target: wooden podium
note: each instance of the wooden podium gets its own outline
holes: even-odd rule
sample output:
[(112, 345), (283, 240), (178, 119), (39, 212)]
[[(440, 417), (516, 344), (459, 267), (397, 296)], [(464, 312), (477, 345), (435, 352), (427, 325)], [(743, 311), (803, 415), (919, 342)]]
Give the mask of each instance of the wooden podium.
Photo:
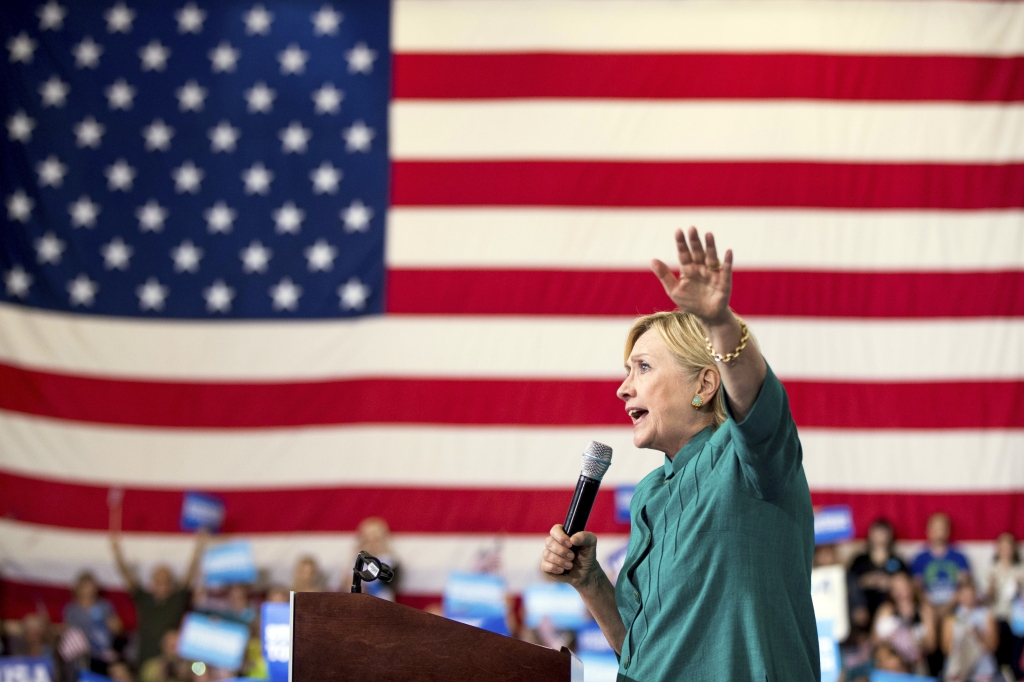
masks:
[(365, 594), (333, 593), (292, 593), (291, 605), (292, 645), (289, 668), (289, 682), (387, 682), (404, 680), (450, 682), (463, 680), (477, 682), (583, 682), (583, 665), (567, 648), (557, 651), (506, 637)]

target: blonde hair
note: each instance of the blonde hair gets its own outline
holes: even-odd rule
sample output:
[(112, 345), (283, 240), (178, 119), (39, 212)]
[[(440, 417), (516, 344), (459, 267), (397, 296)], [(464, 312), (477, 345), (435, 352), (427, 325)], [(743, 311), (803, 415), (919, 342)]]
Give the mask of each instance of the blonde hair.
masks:
[[(679, 311), (661, 312), (641, 317), (634, 321), (627, 335), (624, 356), (624, 360), (628, 363), (629, 356), (639, 338), (645, 333), (655, 329), (681, 368), (694, 379), (702, 369), (709, 368), (718, 373), (713, 357), (707, 347), (704, 327), (694, 315)], [(716, 428), (724, 423), (727, 418), (721, 387), (710, 403)]]

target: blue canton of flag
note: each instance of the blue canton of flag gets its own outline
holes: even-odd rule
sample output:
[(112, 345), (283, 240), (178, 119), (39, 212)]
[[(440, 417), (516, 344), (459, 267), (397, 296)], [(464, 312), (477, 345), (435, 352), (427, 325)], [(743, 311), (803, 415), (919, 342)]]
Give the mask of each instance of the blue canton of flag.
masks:
[(382, 312), (384, 277), (384, 227), (388, 173), (386, 121), (390, 79), (389, 2), (309, 3), (130, 2), (95, 3), (90, 0), (49, 0), (44, 3), (3, 3), (0, 16), (7, 59), (2, 59), (2, 116), (6, 130), (0, 142), (0, 190), (5, 202), (0, 249), (3, 300), (39, 307), (101, 314), (190, 318), (333, 317)]

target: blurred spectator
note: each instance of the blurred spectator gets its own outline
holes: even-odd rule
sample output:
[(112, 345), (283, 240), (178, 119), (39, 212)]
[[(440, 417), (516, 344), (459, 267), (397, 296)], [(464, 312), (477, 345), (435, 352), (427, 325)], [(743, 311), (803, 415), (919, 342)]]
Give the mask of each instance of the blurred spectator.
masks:
[(315, 558), (309, 554), (299, 559), (294, 570), (293, 577), (292, 591), (299, 592), (320, 592), (324, 590), (324, 580), (318, 564)]
[(267, 590), (265, 598), (265, 602), (278, 603), (290, 603), (290, 591), (285, 587), (281, 585), (271, 585)]
[(109, 664), (116, 660), (117, 655), (114, 649), (114, 636), (122, 633), (122, 624), (113, 607), (108, 600), (99, 596), (99, 585), (91, 572), (84, 572), (78, 576), (73, 590), (74, 599), (63, 608), (63, 621), (66, 625), (78, 628), (86, 635), (90, 646), (90, 669), (100, 674), (107, 674)]
[(934, 610), (928, 602), (922, 599), (916, 585), (906, 573), (900, 572), (891, 577), (889, 599), (882, 603), (877, 610), (871, 635), (877, 644), (888, 643), (905, 663), (917, 674), (928, 674), (927, 656), (936, 649), (936, 624)]
[(193, 591), (192, 610), (251, 626), (257, 616), (257, 611), (250, 601), (250, 589), (248, 585), (241, 583), (235, 583), (228, 586), (221, 597), (211, 595), (208, 589), (197, 589)]
[(1020, 596), (1024, 587), (1024, 570), (1014, 535), (1008, 532), (1000, 535), (997, 539), (994, 563), (989, 575), (988, 584), (988, 601), (991, 605), (999, 630), (999, 648), (996, 655), (999, 666), (1009, 666), (1017, 679), (1023, 677), (1020, 663), (1024, 646), (1024, 639), (1013, 634), (1010, 624), (1013, 601)]
[(53, 656), (52, 631), (48, 618), (44, 612), (26, 614), (20, 622), (8, 623), (7, 632), (9, 636), (9, 655), (16, 656), (49, 657)]
[(120, 502), (111, 506), (110, 517), (110, 541), (116, 564), (127, 586), (136, 609), (139, 639), (138, 650), (138, 662), (143, 665), (149, 658), (161, 655), (161, 639), (168, 632), (177, 629), (188, 607), (190, 586), (198, 575), (201, 556), (209, 535), (204, 530), (198, 534), (195, 548), (183, 585), (177, 585), (170, 567), (158, 564), (152, 571), (149, 591), (143, 588), (126, 561), (120, 542), (122, 508)]
[(178, 656), (177, 650), (179, 634), (177, 630), (170, 630), (163, 634), (160, 641), (160, 650), (157, 655), (146, 660), (142, 665), (139, 676), (139, 682), (185, 682), (191, 679), (192, 673), (189, 662), (184, 660)]
[(381, 562), (390, 566), (394, 573), (394, 578), (389, 585), (376, 581), (362, 584), (363, 592), (392, 601), (396, 601), (396, 595), (401, 577), (401, 569), (399, 561), (393, 550), (391, 543), (390, 529), (386, 521), (379, 517), (370, 517), (363, 520), (358, 526), (352, 559), (343, 570), (341, 585), (342, 591), (350, 591), (352, 579), (350, 567), (354, 564), (359, 552), (364, 551), (378, 558)]
[(938, 607), (942, 616), (946, 615), (954, 605), (953, 600), (957, 588), (960, 572), (970, 573), (968, 561), (964, 555), (949, 546), (950, 530), (950, 521), (947, 514), (939, 512), (932, 515), (927, 522), (926, 535), (929, 546), (912, 561), (911, 572), (915, 579), (919, 581), (932, 605)]
[(902, 659), (898, 651), (888, 641), (883, 641), (876, 647), (873, 661), (875, 670), (898, 673), (910, 674), (913, 673), (912, 666)]
[(117, 661), (108, 665), (107, 676), (114, 682), (134, 682), (134, 678), (131, 670), (127, 664), (121, 661)]
[(849, 570), (850, 575), (864, 595), (869, 617), (873, 619), (878, 608), (889, 596), (891, 576), (898, 572), (907, 572), (907, 567), (894, 551), (894, 533), (891, 525), (886, 519), (878, 519), (872, 523), (868, 530), (866, 551), (855, 558)]
[(942, 630), (942, 650), (947, 656), (944, 677), (945, 682), (993, 682), (998, 671), (994, 654), (998, 647), (998, 630), (991, 609), (978, 604), (976, 590), (973, 580), (969, 574), (965, 573), (961, 576), (955, 599), (954, 611), (944, 619)]

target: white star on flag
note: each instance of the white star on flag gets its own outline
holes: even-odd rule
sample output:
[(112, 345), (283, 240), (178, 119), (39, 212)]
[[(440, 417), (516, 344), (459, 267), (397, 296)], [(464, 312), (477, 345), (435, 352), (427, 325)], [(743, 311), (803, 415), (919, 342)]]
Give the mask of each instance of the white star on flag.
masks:
[(330, 82), (326, 82), (318, 89), (313, 91), (312, 95), (315, 105), (314, 109), (317, 114), (337, 114), (340, 110), (340, 105), (344, 97), (344, 92), (338, 89)]
[(353, 125), (342, 132), (342, 136), (345, 140), (346, 144), (346, 151), (351, 152), (370, 152), (371, 142), (375, 135), (374, 129), (370, 128), (361, 120), (356, 120)]
[(68, 171), (68, 166), (60, 161), (59, 158), (51, 154), (43, 161), (37, 164), (36, 169), (39, 176), (39, 185), (42, 187), (53, 187), (58, 188), (62, 186), (64, 178)]
[(318, 195), (326, 193), (333, 194), (337, 192), (339, 183), (343, 176), (342, 171), (334, 167), (331, 162), (325, 160), (317, 168), (310, 172), (309, 176), (312, 182), (313, 188), (313, 193)]
[(6, 198), (6, 204), (8, 220), (26, 223), (29, 219), (35, 203), (34, 199), (28, 196), (22, 189), (18, 189)]
[(190, 160), (186, 160), (181, 166), (177, 167), (172, 170), (172, 177), (175, 182), (175, 191), (180, 194), (185, 193), (190, 193), (194, 194), (199, 192), (201, 183), (205, 175), (203, 169), (199, 168)]
[(297, 44), (292, 43), (283, 51), (278, 53), (278, 60), (280, 64), (280, 71), (282, 75), (297, 74), (302, 74), (309, 57), (309, 52), (302, 50)]
[(372, 72), (373, 68), (373, 63), (377, 57), (377, 52), (369, 48), (365, 42), (359, 42), (350, 50), (345, 53), (345, 58), (348, 63), (348, 69), (349, 73), (359, 73), (368, 74)]
[(67, 290), (69, 294), (69, 300), (72, 307), (81, 305), (87, 307), (91, 307), (94, 303), (99, 287), (98, 283), (90, 279), (85, 273), (81, 273), (73, 280), (67, 282)]
[(237, 216), (237, 211), (230, 207), (223, 201), (218, 201), (211, 207), (204, 211), (204, 218), (207, 222), (207, 226), (208, 232), (212, 234), (223, 233), (231, 233), (233, 226), (233, 222)]
[(170, 143), (175, 133), (175, 129), (167, 124), (161, 119), (157, 118), (149, 125), (142, 129), (142, 134), (145, 139), (145, 147), (147, 151), (167, 151), (170, 147)]
[(91, 148), (95, 149), (100, 147), (102, 137), (105, 132), (105, 126), (100, 123), (92, 116), (89, 116), (84, 119), (73, 126), (73, 130), (76, 137), (76, 146), (80, 148)]
[(349, 206), (341, 211), (340, 216), (344, 223), (344, 231), (347, 233), (364, 232), (368, 227), (374, 213), (371, 207), (367, 207), (360, 199), (356, 199), (351, 202)]
[(174, 262), (174, 271), (180, 273), (186, 272), (191, 273), (197, 273), (199, 269), (199, 263), (204, 253), (202, 249), (197, 247), (191, 240), (186, 239), (179, 245), (171, 250), (171, 257)]
[(9, 51), (9, 59), (10, 63), (23, 63), (28, 64), (32, 62), (37, 44), (25, 31), (21, 31), (18, 35), (10, 38), (6, 41), (6, 46)]
[(39, 26), (40, 30), (51, 30), (58, 31), (63, 28), (63, 22), (67, 14), (67, 9), (59, 4), (55, 0), (51, 0), (44, 5), (39, 7), (36, 14), (40, 21)]
[(120, 191), (129, 192), (133, 187), (133, 181), (137, 174), (137, 170), (133, 167), (129, 165), (126, 159), (120, 158), (113, 164), (106, 167), (105, 172), (108, 182), (108, 189), (111, 191)]
[(370, 293), (370, 288), (361, 282), (358, 277), (350, 277), (346, 283), (338, 287), (337, 291), (340, 301), (340, 305), (343, 310), (363, 310)]
[(240, 136), (240, 128), (235, 128), (226, 120), (222, 120), (214, 127), (209, 129), (208, 136), (211, 141), (211, 151), (215, 153), (222, 152), (235, 152), (237, 141)]
[(192, 79), (176, 90), (176, 95), (179, 101), (179, 110), (183, 112), (190, 111), (202, 111), (207, 94), (207, 89), (199, 85), (197, 81)]
[(342, 13), (338, 12), (329, 4), (325, 4), (316, 12), (311, 15), (311, 20), (314, 25), (314, 34), (317, 36), (332, 35), (337, 35), (339, 26), (343, 18)]
[(203, 290), (203, 295), (207, 304), (207, 311), (212, 313), (217, 312), (225, 313), (230, 311), (231, 307), (231, 303), (235, 296), (235, 290), (229, 286), (222, 280), (218, 279), (209, 287)]
[(56, 75), (52, 75), (49, 79), (41, 84), (38, 89), (44, 107), (52, 107), (61, 108), (65, 105), (70, 88), (69, 84), (63, 81)]
[(221, 41), (216, 48), (212, 49), (208, 52), (208, 56), (211, 61), (211, 69), (213, 73), (217, 73), (234, 72), (240, 55), (240, 51), (232, 47), (230, 43), (226, 41)]
[(101, 247), (100, 251), (104, 261), (104, 268), (108, 270), (115, 270), (124, 271), (128, 269), (130, 260), (133, 253), (133, 249), (130, 245), (126, 244), (122, 238), (117, 236), (109, 242)]
[(130, 33), (135, 16), (135, 11), (127, 7), (124, 2), (119, 2), (104, 13), (104, 17), (107, 23), (107, 30), (111, 33)]
[(136, 91), (135, 87), (127, 83), (125, 79), (119, 78), (112, 84), (105, 89), (105, 95), (108, 100), (108, 105), (111, 110), (128, 110), (132, 108)]
[(182, 34), (188, 33), (199, 34), (202, 30), (206, 16), (206, 12), (198, 7), (195, 2), (189, 2), (182, 8), (175, 12), (175, 18), (178, 24), (178, 32)]
[(269, 288), (269, 292), (272, 299), (272, 306), (275, 311), (280, 311), (284, 310), (293, 311), (297, 309), (298, 301), (301, 296), (303, 290), (301, 286), (295, 285), (289, 277), (284, 277), (275, 285)]
[(324, 238), (317, 240), (314, 244), (306, 248), (304, 252), (308, 262), (308, 269), (310, 272), (325, 271), (333, 270), (333, 262), (338, 254), (337, 248), (327, 242)]
[(35, 120), (29, 117), (24, 110), (19, 110), (8, 118), (6, 122), (8, 132), (8, 136), (11, 141), (23, 142), (29, 142), (32, 137), (32, 133), (36, 126)]
[(144, 311), (149, 310), (162, 311), (165, 305), (165, 301), (169, 294), (169, 288), (160, 284), (158, 279), (154, 277), (149, 277), (144, 284), (136, 288), (136, 293), (139, 298), (139, 303), (140, 309)]
[(101, 210), (101, 206), (97, 203), (92, 201), (87, 195), (83, 194), (76, 201), (68, 204), (68, 211), (71, 216), (71, 224), (73, 228), (83, 227), (92, 228), (96, 225), (96, 220)]
[(251, 167), (242, 172), (241, 177), (244, 183), (244, 190), (247, 195), (257, 194), (261, 195), (265, 195), (269, 193), (271, 183), (274, 178), (274, 173), (265, 167), (262, 162), (255, 162)]
[(279, 131), (279, 138), (282, 142), (282, 153), (305, 153), (307, 150), (308, 142), (312, 136), (311, 130), (303, 127), (299, 121), (292, 121), (289, 126)]
[(268, 87), (264, 81), (258, 81), (252, 88), (245, 91), (244, 96), (247, 101), (249, 113), (269, 113), (272, 109), (273, 102), (276, 97), (276, 91)]
[(16, 265), (6, 272), (4, 277), (7, 295), (13, 297), (24, 299), (27, 295), (30, 287), (34, 280), (33, 276), (25, 271), (21, 265)]
[(171, 52), (170, 49), (162, 45), (159, 41), (154, 39), (138, 51), (141, 62), (141, 70), (145, 72), (150, 70), (159, 71), (164, 71)]
[(240, 257), (243, 263), (243, 271), (248, 274), (266, 272), (273, 251), (263, 246), (259, 240), (254, 240), (245, 248), (240, 251)]
[(37, 254), (37, 259), (40, 264), (51, 264), (55, 265), (61, 263), (62, 255), (66, 247), (66, 243), (58, 238), (52, 231), (49, 231), (40, 238), (35, 241), (34, 244)]
[(162, 232), (165, 221), (169, 215), (169, 211), (163, 207), (154, 199), (150, 199), (146, 204), (137, 208), (135, 214), (139, 222), (139, 229), (143, 232)]
[(92, 37), (87, 35), (77, 44), (72, 48), (72, 53), (76, 61), (76, 68), (80, 69), (84, 68), (93, 69), (99, 65), (99, 61), (104, 49), (100, 44), (96, 43)]
[(302, 223), (305, 217), (305, 211), (298, 208), (293, 202), (288, 201), (279, 208), (272, 212), (272, 216), (275, 222), (275, 231), (279, 234), (296, 234), (300, 232)]
[(245, 31), (247, 35), (268, 35), (270, 31), (270, 27), (273, 20), (273, 14), (267, 11), (262, 4), (257, 4), (250, 10), (243, 15), (243, 20), (246, 26)]

